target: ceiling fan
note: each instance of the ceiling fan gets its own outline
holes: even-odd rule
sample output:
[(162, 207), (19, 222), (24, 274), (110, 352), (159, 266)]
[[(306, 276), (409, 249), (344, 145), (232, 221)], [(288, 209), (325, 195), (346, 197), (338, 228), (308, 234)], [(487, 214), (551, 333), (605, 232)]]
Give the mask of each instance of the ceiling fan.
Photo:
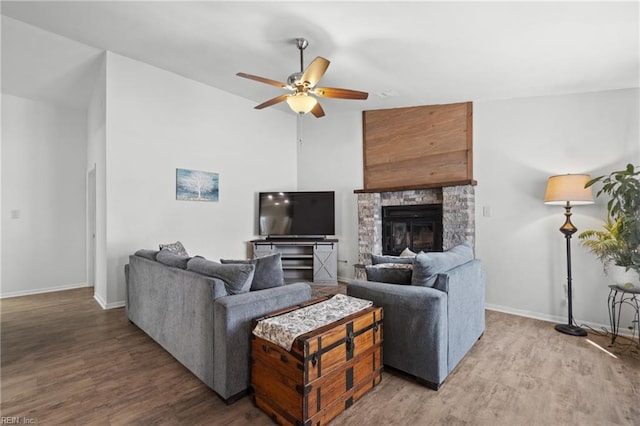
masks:
[(255, 107), (255, 109), (262, 109), (277, 104), (286, 100), (290, 108), (295, 112), (302, 115), (310, 112), (317, 118), (323, 117), (325, 113), (316, 97), (363, 100), (368, 99), (368, 93), (359, 91), (338, 88), (320, 87), (316, 86), (328, 68), (330, 61), (322, 57), (316, 57), (305, 70), (303, 66), (303, 51), (308, 45), (308, 41), (303, 38), (296, 38), (296, 43), (300, 53), (300, 71), (290, 75), (285, 83), (262, 77), (239, 72), (237, 76), (282, 88), (293, 92), (275, 97)]

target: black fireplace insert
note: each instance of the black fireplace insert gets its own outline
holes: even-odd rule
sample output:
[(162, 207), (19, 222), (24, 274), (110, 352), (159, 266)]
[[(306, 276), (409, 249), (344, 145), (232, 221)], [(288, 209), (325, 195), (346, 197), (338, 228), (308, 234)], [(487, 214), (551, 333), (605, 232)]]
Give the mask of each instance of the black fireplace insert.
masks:
[(420, 251), (443, 251), (442, 204), (428, 204), (426, 205), (388, 206), (382, 206), (382, 251), (384, 255), (399, 255), (406, 247), (416, 253)]

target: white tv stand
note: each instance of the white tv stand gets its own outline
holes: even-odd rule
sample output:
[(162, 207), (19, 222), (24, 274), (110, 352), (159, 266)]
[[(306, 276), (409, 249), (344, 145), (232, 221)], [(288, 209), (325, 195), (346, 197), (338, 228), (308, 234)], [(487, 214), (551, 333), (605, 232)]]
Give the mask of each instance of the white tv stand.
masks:
[(278, 238), (276, 239), (252, 240), (254, 258), (261, 257), (275, 253), (280, 253), (286, 282), (305, 281), (317, 284), (337, 284), (337, 261), (338, 239), (316, 239)]

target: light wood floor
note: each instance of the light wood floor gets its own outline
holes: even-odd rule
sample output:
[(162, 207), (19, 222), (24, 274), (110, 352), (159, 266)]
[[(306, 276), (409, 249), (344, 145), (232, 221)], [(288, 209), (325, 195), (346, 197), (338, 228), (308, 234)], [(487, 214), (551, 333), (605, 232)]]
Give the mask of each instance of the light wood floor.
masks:
[[(93, 300), (90, 288), (1, 300), (1, 415), (24, 418), (40, 425), (151, 425), (271, 425), (271, 420), (252, 404), (248, 396), (228, 406), (138, 328), (128, 322), (123, 309), (102, 311)], [(487, 311), (487, 328), (484, 336), (461, 362), (438, 392), (423, 387), (399, 373), (387, 370), (380, 385), (331, 423), (337, 425), (640, 425), (640, 353), (634, 346), (607, 347), (608, 339), (591, 333), (586, 339), (558, 334), (550, 323)], [(616, 354), (615, 359), (590, 341)]]

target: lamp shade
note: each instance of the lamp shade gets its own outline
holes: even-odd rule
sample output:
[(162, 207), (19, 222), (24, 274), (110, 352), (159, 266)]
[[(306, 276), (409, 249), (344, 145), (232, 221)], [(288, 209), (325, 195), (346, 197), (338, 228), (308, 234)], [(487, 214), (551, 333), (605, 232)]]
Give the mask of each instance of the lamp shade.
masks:
[(565, 205), (568, 201), (571, 205), (581, 205), (593, 203), (593, 199), (591, 187), (585, 188), (586, 183), (591, 179), (589, 175), (583, 174), (567, 174), (548, 177), (548, 180), (544, 200), (545, 204)]
[(305, 114), (309, 112), (314, 108), (317, 103), (317, 101), (314, 96), (310, 96), (306, 93), (296, 93), (296, 94), (288, 96), (286, 100), (291, 109), (295, 112), (299, 114)]

